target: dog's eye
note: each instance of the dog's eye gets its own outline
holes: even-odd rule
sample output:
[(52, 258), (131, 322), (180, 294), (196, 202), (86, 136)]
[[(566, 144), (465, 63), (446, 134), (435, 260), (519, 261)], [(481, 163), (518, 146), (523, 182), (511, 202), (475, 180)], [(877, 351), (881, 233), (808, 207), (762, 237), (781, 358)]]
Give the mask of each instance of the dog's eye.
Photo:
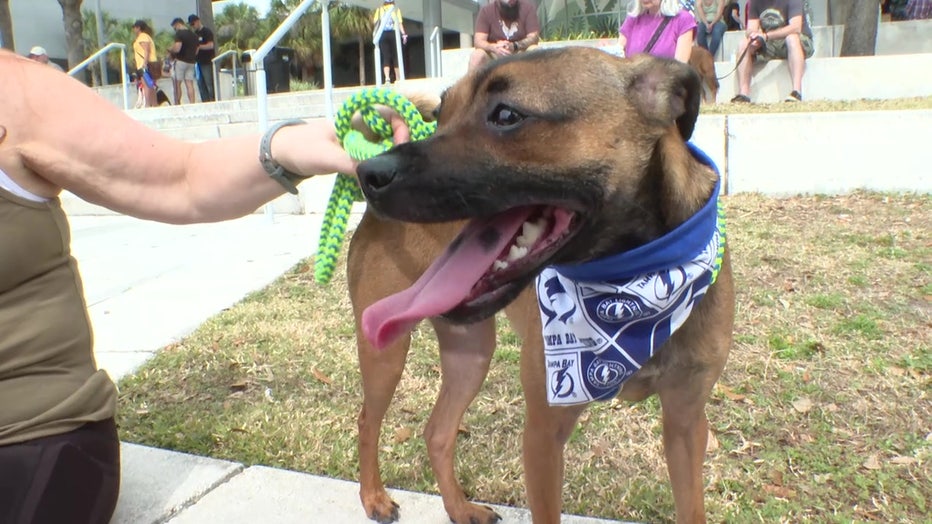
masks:
[(520, 123), (526, 117), (514, 109), (500, 103), (492, 112), (489, 119), (490, 123), (496, 126), (504, 128), (510, 128)]

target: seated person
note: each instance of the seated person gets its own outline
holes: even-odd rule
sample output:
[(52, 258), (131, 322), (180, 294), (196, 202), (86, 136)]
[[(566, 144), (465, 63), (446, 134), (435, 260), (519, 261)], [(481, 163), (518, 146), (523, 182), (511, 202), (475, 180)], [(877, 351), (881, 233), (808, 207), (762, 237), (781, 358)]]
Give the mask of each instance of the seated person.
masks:
[(706, 49), (714, 56), (717, 52), (721, 44), (724, 33), (727, 29), (724, 10), (725, 6), (725, 0), (699, 0), (695, 14), (697, 22), (697, 28), (696, 41), (698, 45)]
[(753, 61), (756, 56), (762, 60), (779, 59), (787, 59), (794, 90), (784, 99), (788, 102), (797, 102), (802, 100), (802, 81), (805, 69), (805, 60), (813, 55), (814, 49), (811, 31), (806, 21), (803, 0), (750, 0), (748, 7), (748, 18), (746, 35), (738, 50), (738, 57), (745, 55), (738, 65), (739, 94), (732, 99), (732, 103), (750, 103), (750, 84)]
[(627, 15), (619, 30), (619, 45), (624, 56), (646, 53), (659, 57), (674, 58), (687, 64), (691, 54), (696, 26), (696, 20), (690, 12), (681, 8), (678, 0), (637, 0), (632, 3)]
[(488, 4), (482, 7), (478, 14), (475, 27), (474, 49), (470, 57), (468, 71), (472, 71), (482, 64), (499, 57), (507, 56), (534, 48), (539, 42), (540, 25), (536, 6), (528, 0), (491, 0)]

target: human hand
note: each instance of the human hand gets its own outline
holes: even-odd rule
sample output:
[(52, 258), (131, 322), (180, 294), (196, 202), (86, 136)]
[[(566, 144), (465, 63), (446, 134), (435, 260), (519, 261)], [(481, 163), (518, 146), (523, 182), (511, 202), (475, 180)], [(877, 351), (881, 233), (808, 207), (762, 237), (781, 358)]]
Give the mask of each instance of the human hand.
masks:
[(755, 49), (762, 48), (766, 40), (766, 34), (762, 32), (752, 31), (748, 35), (750, 46)]
[(402, 34), (402, 42), (403, 44), (407, 44), (408, 39), (408, 35), (406, 34)]
[(512, 54), (512, 45), (510, 41), (498, 41), (493, 46), (493, 53), (502, 56), (507, 56)]

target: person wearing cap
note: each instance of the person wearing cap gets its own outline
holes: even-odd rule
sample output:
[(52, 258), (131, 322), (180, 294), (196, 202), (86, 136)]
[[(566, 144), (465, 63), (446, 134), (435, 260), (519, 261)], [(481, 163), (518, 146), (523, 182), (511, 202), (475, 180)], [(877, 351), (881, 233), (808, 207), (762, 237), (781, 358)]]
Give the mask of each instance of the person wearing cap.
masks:
[(403, 43), (407, 44), (407, 36), (403, 24), (403, 18), (400, 8), (395, 5), (394, 0), (383, 0), (383, 4), (373, 12), (373, 20), (375, 24), (382, 24), (382, 30), (379, 41), (379, 48), (385, 84), (391, 84), (390, 72), (393, 67), (396, 81), (400, 79), (400, 61), (397, 55), (397, 47), (394, 33), (396, 29), (400, 31)]
[(180, 105), (182, 97), (181, 87), (183, 82), (189, 103), (195, 103), (194, 83), (195, 79), (195, 68), (198, 45), (198, 36), (187, 27), (181, 18), (174, 18), (170, 26), (176, 31), (174, 41), (169, 50), (171, 55), (175, 60), (172, 77), (174, 93), (174, 105)]
[(50, 61), (46, 50), (40, 46), (33, 46), (29, 53), (28, 58), (47, 65), (60, 72), (64, 72), (63, 68), (54, 62)]
[(191, 28), (198, 37), (198, 44), (196, 58), (196, 63), (199, 73), (197, 76), (197, 82), (202, 102), (215, 101), (213, 77), (213, 60), (216, 56), (213, 32), (208, 27), (204, 26), (197, 15), (191, 14), (188, 18), (188, 22)]
[[(71, 252), (69, 221), (59, 198), (62, 191), (129, 216), (173, 224), (217, 222), (247, 215), (309, 177), (340, 171), (355, 176), (356, 164), (341, 146), (332, 123), (325, 119), (282, 121), (271, 126), (267, 132), (192, 143), (173, 138), (140, 123), (77, 80), (11, 52), (0, 49), (0, 191), (0, 481), (0, 523), (108, 524), (114, 511), (120, 486), (120, 443), (114, 419), (119, 395), (109, 375), (95, 363), (92, 332), (78, 265)], [(407, 142), (411, 134), (398, 113), (383, 111), (393, 128), (395, 143)]]

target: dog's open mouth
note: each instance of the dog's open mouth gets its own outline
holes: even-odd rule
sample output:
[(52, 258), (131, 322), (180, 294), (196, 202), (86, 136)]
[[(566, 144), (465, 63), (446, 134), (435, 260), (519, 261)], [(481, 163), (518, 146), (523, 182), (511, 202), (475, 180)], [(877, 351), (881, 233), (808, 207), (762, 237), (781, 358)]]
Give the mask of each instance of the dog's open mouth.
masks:
[(575, 212), (560, 207), (544, 206), (526, 206), (511, 209), (489, 218), (475, 219), (469, 222), (446, 250), (410, 288), (381, 300), (365, 310), (362, 317), (362, 332), (375, 347), (381, 349), (410, 330), (422, 319), (441, 315), (453, 321), (468, 322), (488, 317), (508, 304), (527, 283), (578, 230)]

